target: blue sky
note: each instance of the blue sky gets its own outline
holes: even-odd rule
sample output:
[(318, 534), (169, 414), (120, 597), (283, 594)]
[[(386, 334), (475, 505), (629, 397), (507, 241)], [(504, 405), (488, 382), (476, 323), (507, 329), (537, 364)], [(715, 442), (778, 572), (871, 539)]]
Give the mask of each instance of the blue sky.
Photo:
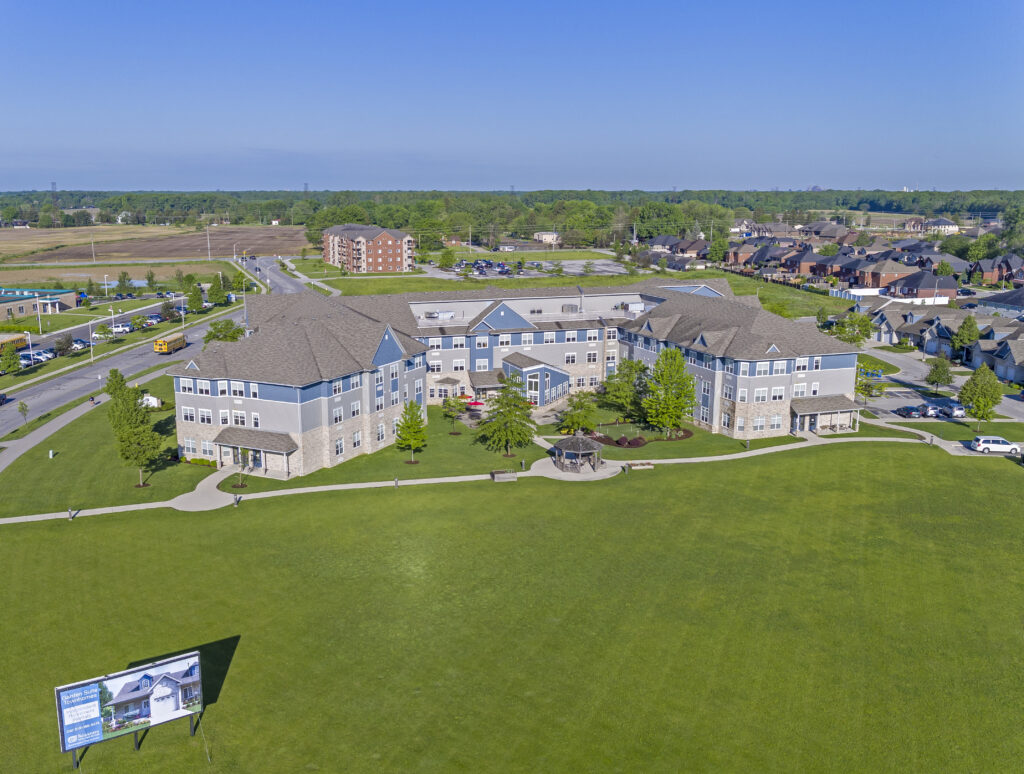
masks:
[(1018, 0), (982, 0), (972, 3), (866, 0), (860, 3), (798, 2), (437, 2), (251, 2), (244, 3), (50, 2), (44, 12), (29, 3), (6, 4), (0, 58), (8, 77), (0, 120), (0, 191), (47, 187), (52, 179), (63, 189), (302, 189), (326, 189), (753, 188), (1024, 188), (1024, 4)]

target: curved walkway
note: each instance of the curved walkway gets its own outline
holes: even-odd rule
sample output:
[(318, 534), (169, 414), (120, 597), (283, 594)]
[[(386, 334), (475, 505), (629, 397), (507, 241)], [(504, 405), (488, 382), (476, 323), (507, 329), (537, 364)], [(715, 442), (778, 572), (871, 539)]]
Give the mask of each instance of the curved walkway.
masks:
[[(248, 494), (233, 495), (219, 490), (217, 485), (236, 472), (233, 468), (224, 468), (204, 478), (194, 490), (166, 501), (80, 510), (73, 513), (73, 517), (98, 515), (150, 509), (167, 508), (192, 512), (213, 510), (250, 500), (293, 495), (363, 489), (380, 489), (491, 480), (490, 475), (485, 474), (403, 480), (393, 480), (301, 487)], [(609, 479), (617, 475), (628, 465), (651, 465), (690, 464), (736, 460), (816, 446), (866, 442), (905, 443), (928, 443), (955, 455), (964, 448), (960, 442), (936, 442), (935, 437), (921, 432), (917, 438), (869, 437), (830, 438), (813, 436), (803, 442), (715, 456), (638, 460), (605, 460), (606, 464), (596, 471), (572, 473), (559, 470), (550, 457), (535, 461), (528, 471), (517, 474), (523, 478), (546, 478), (562, 481), (584, 482)], [(0, 525), (69, 518), (69, 513), (65, 511), (0, 519)], [(914, 431), (875, 420), (861, 420), (869, 424), (909, 432)], [(534, 442), (547, 448), (551, 444), (536, 436)]]

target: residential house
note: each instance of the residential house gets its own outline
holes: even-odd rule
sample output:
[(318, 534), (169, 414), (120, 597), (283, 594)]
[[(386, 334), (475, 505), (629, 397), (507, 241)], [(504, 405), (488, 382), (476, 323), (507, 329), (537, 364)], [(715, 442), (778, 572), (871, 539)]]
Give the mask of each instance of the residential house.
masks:
[(945, 298), (951, 301), (956, 297), (958, 287), (956, 279), (951, 276), (940, 276), (928, 271), (916, 271), (918, 272), (901, 277), (889, 283), (887, 287), (887, 294), (899, 299), (910, 298), (920, 299), (927, 298)]
[(902, 226), (903, 230), (912, 233), (921, 233), (925, 230), (924, 227), (925, 222), (924, 218), (915, 216), (907, 219)]
[(846, 235), (850, 231), (846, 226), (829, 221), (815, 221), (800, 228), (799, 230), (802, 235), (806, 237), (816, 237), (825, 240), (836, 240)]
[(193, 664), (183, 670), (150, 674), (145, 672), (137, 679), (126, 682), (104, 706), (111, 708), (112, 728), (136, 721), (147, 720), (153, 725), (178, 717), (182, 717), (193, 711), (197, 711), (201, 702), (201, 683), (198, 664)]
[(924, 230), (927, 232), (937, 232), (945, 236), (957, 233), (960, 229), (953, 221), (943, 217), (929, 219), (924, 222)]
[(890, 283), (914, 273), (919, 269), (895, 261), (886, 259), (857, 269), (857, 281), (861, 286), (869, 288), (886, 288)]
[(340, 267), (352, 273), (407, 272), (415, 268), (413, 251), (414, 241), (411, 236), (398, 230), (355, 224), (347, 224), (323, 229), (323, 259), (325, 263)]
[(557, 232), (551, 231), (542, 231), (533, 233), (533, 240), (545, 245), (557, 245), (560, 241), (560, 236)]

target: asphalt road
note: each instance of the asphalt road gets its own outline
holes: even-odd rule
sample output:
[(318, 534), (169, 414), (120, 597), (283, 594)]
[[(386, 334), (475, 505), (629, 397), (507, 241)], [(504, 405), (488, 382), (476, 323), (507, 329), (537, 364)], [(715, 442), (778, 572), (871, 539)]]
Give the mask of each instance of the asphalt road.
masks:
[[(209, 321), (187, 329), (186, 333), (189, 343), (186, 348), (170, 355), (159, 355), (154, 352), (152, 343), (141, 344), (125, 352), (13, 393), (10, 402), (0, 408), (0, 437), (20, 426), (23, 421), (16, 409), (18, 401), (24, 401), (29, 407), (28, 420), (75, 400), (81, 400), (102, 387), (110, 369), (117, 368), (130, 380), (130, 376), (157, 365), (200, 351), (203, 337), (209, 325)], [(269, 272), (273, 292), (311, 292), (300, 282), (284, 275), (277, 269), (274, 258), (262, 258), (257, 261), (262, 271), (255, 276), (265, 281)], [(232, 319), (239, 323), (243, 322), (243, 310), (239, 310), (213, 319)], [(81, 336), (77, 329), (73, 336), (88, 339), (88, 326), (83, 326)], [(127, 320), (140, 310), (115, 316), (115, 320)], [(42, 338), (43, 346), (54, 336)], [(33, 348), (37, 347), (37, 337), (33, 337)], [(248, 267), (253, 269), (253, 261), (249, 260)]]

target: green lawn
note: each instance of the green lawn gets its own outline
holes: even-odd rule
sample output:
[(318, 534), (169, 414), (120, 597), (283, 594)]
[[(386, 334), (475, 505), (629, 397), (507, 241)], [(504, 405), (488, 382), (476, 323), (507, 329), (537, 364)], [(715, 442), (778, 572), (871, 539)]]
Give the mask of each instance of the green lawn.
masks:
[(851, 301), (819, 294), (793, 287), (766, 282), (757, 279), (715, 269), (687, 271), (684, 275), (686, 279), (705, 278), (726, 278), (735, 295), (758, 295), (762, 305), (767, 310), (785, 317), (793, 318), (810, 316), (814, 317), (819, 309), (824, 308), (828, 314), (838, 314), (849, 310), (852, 305)]
[[(0, 474), (0, 490), (5, 494), (0, 500), (0, 517), (5, 517), (65, 510), (165, 500), (193, 489), (213, 469), (170, 462), (148, 476), (149, 487), (138, 489), (138, 469), (126, 467), (118, 456), (107, 416), (107, 403), (105, 399), (99, 407), (89, 412), (20, 457)], [(176, 451), (173, 410), (152, 413), (154, 425), (163, 436), (167, 453)], [(145, 386), (151, 393), (167, 400), (173, 399), (171, 377), (161, 377)], [(54, 459), (47, 458), (50, 448), (56, 453)]]
[[(484, 446), (474, 442), (475, 434), (460, 422), (455, 424), (460, 435), (450, 435), (451, 423), (444, 419), (439, 406), (428, 406), (428, 446), (415, 457), (420, 462), (415, 465), (406, 464), (410, 454), (391, 446), (371, 454), (356, 457), (335, 467), (322, 469), (302, 477), (293, 477), (285, 481), (250, 475), (245, 480), (248, 485), (241, 493), (344, 483), (391, 480), (397, 477), (402, 480), (410, 479), (485, 474), (493, 470), (512, 468), (520, 471), (521, 461), (525, 459), (527, 468), (535, 461), (546, 456), (546, 451), (535, 444), (513, 450), (515, 456), (507, 459), (500, 453), (489, 452)], [(219, 487), (225, 491), (235, 493), (241, 491), (232, 487), (238, 476), (224, 480)]]
[(1010, 422), (983, 422), (979, 431), (977, 422), (968, 418), (959, 420), (904, 422), (893, 423), (901, 426), (914, 428), (934, 435), (945, 440), (956, 441), (970, 441), (977, 435), (997, 435), (1011, 441), (1024, 442), (1024, 423)]
[(920, 439), (919, 435), (909, 432), (871, 424), (867, 422), (861, 422), (858, 431), (846, 433), (829, 435), (824, 437), (831, 439), (834, 438), (848, 438), (852, 437), (875, 438), (903, 438)]
[(137, 753), (127, 738), (96, 745), (85, 756), (86, 771), (334, 772), (1016, 771), (1024, 751), (1020, 730), (1023, 585), (1019, 583), (1024, 533), (1019, 506), (1020, 469), (1008, 462), (952, 457), (921, 445), (863, 443), (802, 450), (731, 463), (657, 469), (584, 485), (528, 480), (274, 498), (207, 513), (150, 512), (1, 527), (0, 650), (6, 700), (0, 712), (4, 769), (14, 772), (63, 771), (71, 764), (57, 750), (52, 687), (125, 668), (130, 663), (214, 642), (223, 643), (203, 674), (227, 670), (194, 738), (183, 721), (152, 729)]
[(859, 353), (857, 356), (859, 366), (871, 371), (880, 371), (885, 375), (891, 375), (899, 373), (901, 369), (885, 361), (865, 353)]
[(891, 345), (881, 345), (876, 348), (879, 349), (895, 353), (905, 354), (917, 351), (916, 347), (903, 347)]

